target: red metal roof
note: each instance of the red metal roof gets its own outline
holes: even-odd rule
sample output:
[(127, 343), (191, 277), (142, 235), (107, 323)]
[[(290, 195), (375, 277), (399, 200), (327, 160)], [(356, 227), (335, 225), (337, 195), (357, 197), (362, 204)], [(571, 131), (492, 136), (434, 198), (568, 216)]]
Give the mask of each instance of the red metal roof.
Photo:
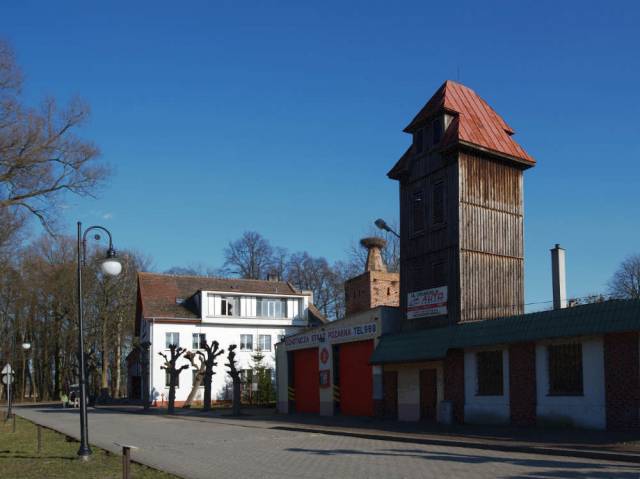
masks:
[(405, 129), (404, 132), (412, 132), (436, 114), (446, 111), (456, 116), (447, 129), (441, 142), (441, 146), (456, 143), (464, 143), (514, 158), (531, 165), (535, 164), (535, 160), (517, 143), (511, 137), (514, 133), (513, 129), (478, 95), (471, 89), (459, 83), (449, 80), (444, 83)]

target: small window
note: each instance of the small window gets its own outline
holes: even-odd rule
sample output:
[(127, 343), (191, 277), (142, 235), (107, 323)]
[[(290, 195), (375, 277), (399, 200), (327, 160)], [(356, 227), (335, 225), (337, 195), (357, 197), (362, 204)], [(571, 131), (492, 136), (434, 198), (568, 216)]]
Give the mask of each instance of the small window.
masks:
[(423, 130), (421, 129), (414, 132), (414, 142), (415, 152), (419, 154), (420, 153), (422, 153), (423, 149)]
[(432, 221), (434, 225), (443, 224), (445, 221), (444, 189), (444, 182), (439, 182), (433, 185), (432, 196)]
[[(197, 370), (192, 370), (192, 384), (194, 387), (197, 382)], [(200, 387), (204, 387), (204, 382), (203, 380), (199, 386)]]
[(179, 340), (179, 333), (175, 332), (168, 332), (166, 333), (165, 334), (165, 345), (166, 349), (169, 349), (171, 345), (179, 346), (180, 345)]
[(239, 316), (240, 311), (239, 302), (239, 297), (222, 297), (221, 300), (221, 316)]
[(503, 362), (502, 351), (485, 351), (476, 353), (477, 363), (477, 395), (482, 396), (499, 396), (503, 395)]
[(206, 344), (206, 335), (203, 333), (193, 333), (192, 336), (192, 349), (204, 349)]
[(247, 334), (241, 334), (240, 337), (240, 350), (243, 351), (252, 351), (253, 349), (253, 335)]
[[(169, 388), (170, 387), (170, 383), (171, 377), (169, 373), (170, 372), (165, 372), (165, 387)], [(176, 388), (179, 388), (179, 376), (177, 376), (176, 379)]]
[(259, 335), (258, 338), (259, 339), (258, 344), (258, 350), (261, 351), (271, 351), (271, 336), (269, 335)]
[(435, 287), (444, 286), (447, 282), (446, 272), (445, 267), (445, 263), (442, 261), (432, 263), (432, 286)]
[(412, 205), (413, 227), (413, 233), (415, 234), (424, 231), (425, 206), (424, 205), (423, 191), (418, 189), (413, 195)]
[(443, 132), (442, 118), (436, 118), (433, 122), (432, 126), (433, 132), (433, 143), (434, 145), (440, 142)]
[(551, 345), (547, 347), (548, 355), (549, 391), (549, 395), (583, 395), (582, 348), (581, 343), (568, 343), (563, 344)]

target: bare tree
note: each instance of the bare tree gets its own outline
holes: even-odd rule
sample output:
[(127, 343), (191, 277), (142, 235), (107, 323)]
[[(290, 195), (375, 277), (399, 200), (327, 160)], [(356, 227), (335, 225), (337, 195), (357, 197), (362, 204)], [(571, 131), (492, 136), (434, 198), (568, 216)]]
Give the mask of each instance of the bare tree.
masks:
[(228, 274), (232, 274), (245, 279), (264, 279), (274, 266), (273, 249), (268, 240), (267, 240), (257, 232), (249, 231), (243, 234), (241, 238), (230, 243), (224, 251), (225, 261), (223, 271)]
[(219, 343), (216, 341), (212, 341), (210, 345), (205, 341), (202, 346), (205, 351), (206, 355), (200, 351), (198, 352), (201, 356), (205, 365), (204, 374), (204, 378), (203, 378), (205, 387), (203, 405), (203, 410), (207, 411), (211, 409), (211, 391), (213, 374), (215, 374), (214, 367), (217, 366), (216, 358), (224, 353), (224, 349), (219, 349)]
[(287, 262), (286, 275), (286, 279), (301, 290), (309, 290), (313, 292), (314, 305), (327, 317), (333, 317), (333, 312), (332, 307), (335, 300), (334, 293), (336, 287), (341, 288), (339, 279), (326, 259), (322, 257), (315, 258), (306, 252), (292, 254)]
[(22, 75), (15, 61), (14, 53), (7, 43), (0, 41), (0, 210), (24, 211), (36, 216), (47, 230), (51, 232), (54, 220), (53, 214), (63, 192), (70, 192), (80, 195), (91, 195), (107, 176), (107, 169), (95, 162), (100, 152), (93, 143), (79, 138), (73, 133), (89, 118), (89, 107), (79, 99), (74, 100), (65, 108), (59, 108), (53, 98), (46, 99), (38, 109), (26, 107), (21, 101)]
[(161, 366), (170, 376), (169, 396), (168, 403), (168, 413), (173, 414), (175, 410), (175, 391), (179, 378), (180, 373), (184, 370), (189, 368), (189, 364), (185, 364), (179, 367), (176, 366), (176, 362), (187, 350), (176, 345), (172, 344), (169, 345), (170, 353), (170, 357), (161, 352), (157, 353), (165, 360), (165, 364)]
[[(203, 356), (198, 354), (199, 352), (189, 351), (184, 354), (184, 356), (190, 363), (193, 369), (191, 370), (195, 373), (192, 388), (182, 408), (190, 408), (192, 403), (196, 396), (199, 389), (202, 385), (204, 378), (206, 367)], [(196, 357), (200, 360), (198, 365), (196, 362)]]
[(228, 363), (224, 365), (229, 368), (227, 373), (231, 378), (233, 382), (232, 414), (236, 416), (240, 415), (241, 403), (241, 381), (240, 372), (237, 368), (235, 358), (237, 345), (233, 344), (228, 347), (228, 357), (227, 355)]
[(628, 257), (621, 263), (618, 269), (614, 274), (609, 284), (610, 293), (614, 298), (635, 299), (640, 299), (640, 254), (636, 254)]

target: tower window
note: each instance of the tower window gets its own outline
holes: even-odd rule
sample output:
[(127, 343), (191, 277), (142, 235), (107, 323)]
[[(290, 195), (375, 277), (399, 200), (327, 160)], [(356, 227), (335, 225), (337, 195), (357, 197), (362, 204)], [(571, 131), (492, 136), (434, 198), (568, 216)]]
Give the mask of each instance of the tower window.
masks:
[(423, 194), (423, 190), (416, 190), (413, 195), (412, 205), (413, 227), (413, 234), (418, 233), (424, 231), (424, 224), (425, 210)]
[(433, 185), (432, 196), (432, 220), (433, 224), (441, 224), (445, 222), (445, 216), (444, 193), (444, 182), (441, 181)]
[(416, 131), (413, 135), (414, 145), (416, 153), (422, 153), (423, 149), (423, 130), (421, 129)]
[(432, 126), (433, 132), (433, 143), (434, 145), (438, 143), (441, 139), (443, 134), (443, 130), (442, 119), (440, 118), (436, 118), (433, 122)]

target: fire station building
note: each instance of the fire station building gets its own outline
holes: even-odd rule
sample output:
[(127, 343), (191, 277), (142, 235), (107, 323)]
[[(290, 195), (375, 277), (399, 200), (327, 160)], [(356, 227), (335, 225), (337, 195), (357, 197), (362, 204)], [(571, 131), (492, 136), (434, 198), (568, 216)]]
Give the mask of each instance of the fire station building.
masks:
[(362, 240), (370, 252), (365, 273), (345, 283), (347, 318), (287, 337), (277, 346), (279, 411), (327, 414), (380, 415), (408, 421), (531, 424), (550, 423), (597, 429), (640, 428), (640, 300), (618, 300), (567, 307), (564, 250), (557, 245), (552, 250), (553, 310), (524, 314), (524, 172), (537, 163), (513, 138), (514, 131), (473, 89), (449, 80), (443, 84), (404, 130), (412, 136), (411, 144), (387, 175), (400, 184), (400, 277), (386, 271), (380, 257), (380, 243), (373, 239)]

